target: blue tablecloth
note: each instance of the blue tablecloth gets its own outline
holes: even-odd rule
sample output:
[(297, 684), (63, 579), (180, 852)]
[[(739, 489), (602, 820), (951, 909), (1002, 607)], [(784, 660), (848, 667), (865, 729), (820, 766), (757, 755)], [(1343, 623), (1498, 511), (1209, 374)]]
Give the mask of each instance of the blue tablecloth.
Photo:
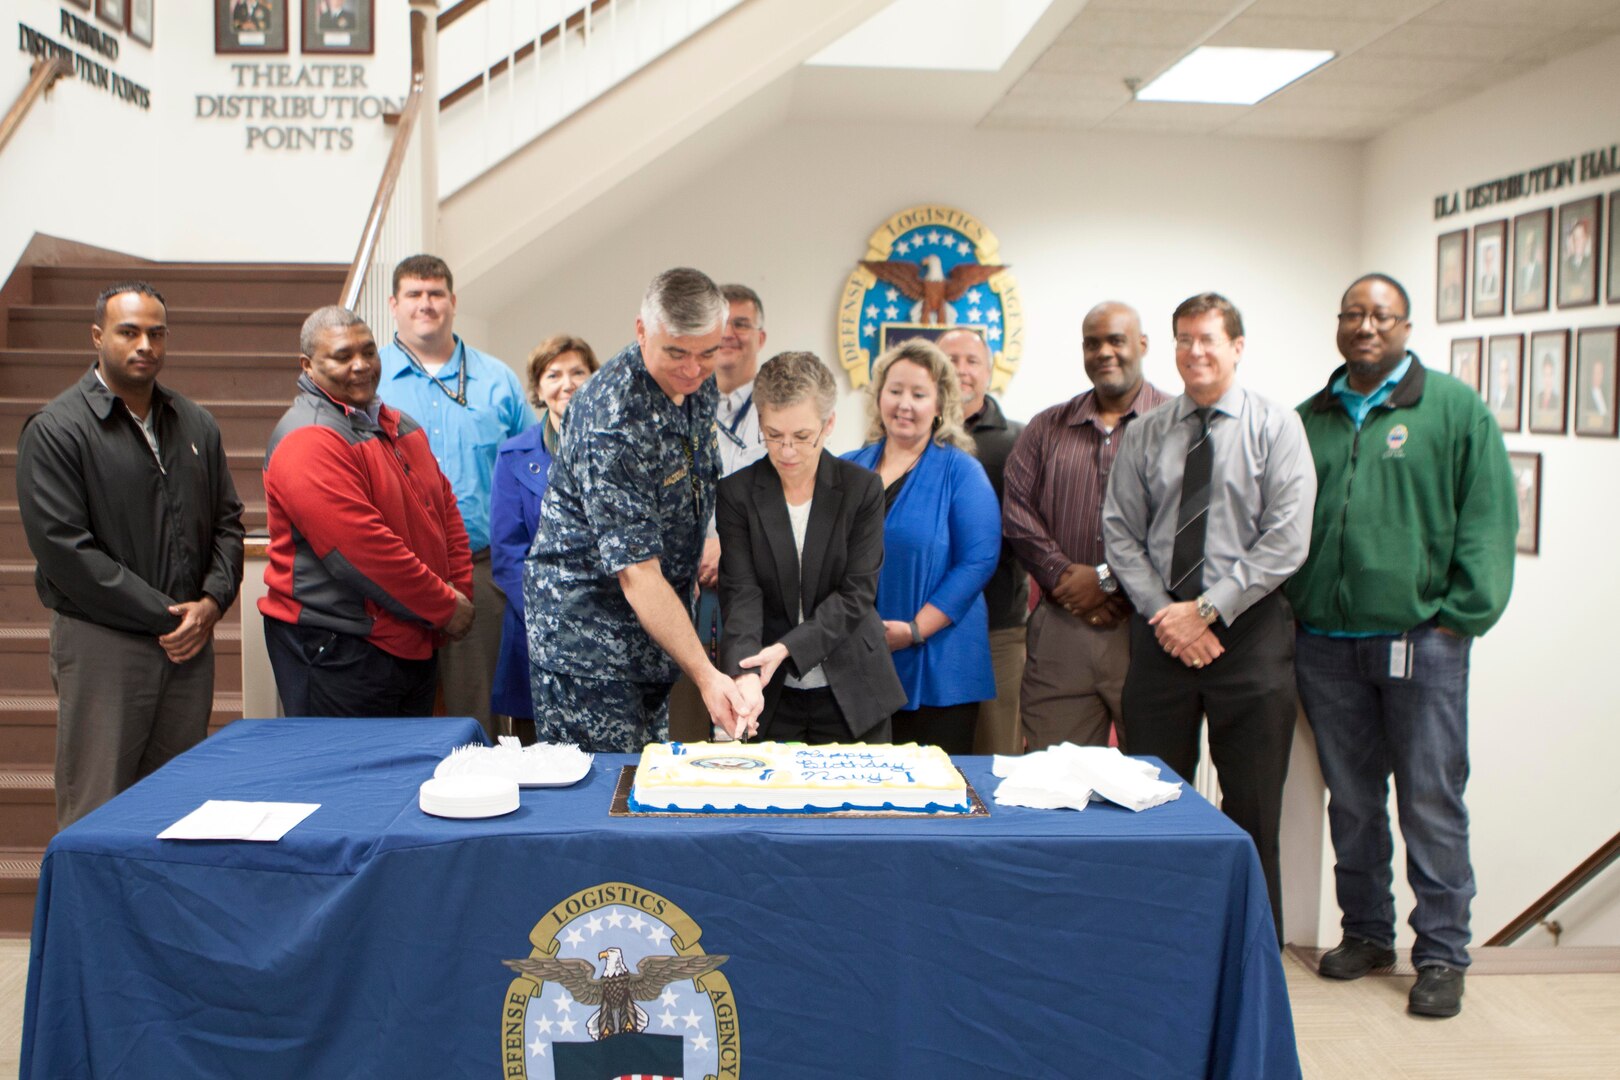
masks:
[[(22, 1049), (22, 1077), (567, 1077), (616, 1074), (589, 1054), (639, 1041), (685, 1055), (685, 1075), (798, 1080), (922, 1077), (1298, 1077), (1289, 1003), (1257, 857), (1247, 837), (1194, 792), (1140, 815), (1099, 803), (1078, 814), (994, 807), (989, 817), (947, 819), (611, 818), (607, 811), (624, 756), (598, 756), (589, 776), (573, 788), (526, 790), (516, 814), (474, 822), (431, 818), (417, 809), (417, 787), (452, 746), (482, 739), (473, 721), (290, 719), (237, 722), (57, 836), (46, 853), (33, 935)], [(634, 972), (644, 952), (721, 954), (724, 985), (672, 982), (646, 1004), (647, 1033), (585, 1043), (590, 1012), (552, 981), (529, 983), (503, 964), (547, 945), (605, 972), (608, 945), (618, 944)], [(320, 802), (322, 807), (277, 843), (157, 841), (154, 835), (208, 798)], [(996, 785), (986, 757), (958, 761), (987, 802)]]

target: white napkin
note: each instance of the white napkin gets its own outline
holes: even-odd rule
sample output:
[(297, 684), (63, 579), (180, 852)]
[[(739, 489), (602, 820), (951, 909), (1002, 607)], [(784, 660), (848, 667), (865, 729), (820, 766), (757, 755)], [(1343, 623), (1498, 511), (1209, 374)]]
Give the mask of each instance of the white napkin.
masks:
[(1159, 768), (1125, 756), (1114, 747), (1081, 747), (1067, 742), (1042, 751), (1020, 756), (995, 756), (992, 771), (1002, 779), (993, 796), (996, 803), (1042, 809), (1068, 808), (1082, 811), (1091, 799), (1105, 799), (1137, 812), (1179, 798), (1182, 785), (1159, 781)]
[(244, 840), (263, 842), (278, 842), (286, 833), (316, 810), (320, 804), (307, 803), (253, 802), (222, 800), (207, 800), (199, 807), (158, 834), (159, 839)]

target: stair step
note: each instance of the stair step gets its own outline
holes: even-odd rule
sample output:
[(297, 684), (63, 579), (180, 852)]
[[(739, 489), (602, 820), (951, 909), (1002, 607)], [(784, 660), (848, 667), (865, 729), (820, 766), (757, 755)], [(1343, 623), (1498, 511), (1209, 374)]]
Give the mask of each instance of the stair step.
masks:
[[(265, 499), (262, 474), (263, 455), (261, 451), (227, 451), (227, 463), (239, 498), (245, 503), (262, 503)], [(9, 502), (17, 500), (17, 449), (0, 449), (0, 500)]]
[[(15, 503), (0, 504), (0, 554), (16, 557), (25, 556), (29, 553), (18, 507)], [(247, 502), (243, 517), (244, 526), (249, 533), (264, 533), (266, 529), (266, 511), (263, 502)]]
[(9, 847), (0, 851), (0, 937), (26, 937), (31, 931), (37, 891), (37, 885), (44, 852), (42, 846), (38, 848)]
[(56, 831), (56, 814), (54, 776), (51, 771), (27, 770), (0, 770), (0, 813), (7, 824), (7, 843), (27, 848), (44, 848)]
[[(300, 370), (295, 327), (285, 341), (286, 350), (243, 350), (243, 342), (217, 350), (169, 351), (159, 382), (196, 401), (283, 402), (282, 411), (294, 398)], [(96, 359), (86, 340), (82, 345), (0, 349), (0, 398), (47, 403), (81, 379)]]
[[(275, 357), (275, 377), (278, 383), (285, 382), (286, 395), (269, 400), (226, 401), (192, 399), (211, 414), (220, 427), (223, 441), (229, 452), (249, 452), (260, 459), (276, 423), (288, 408), (294, 393), (293, 382), (289, 380), (285, 357)], [(25, 421), (48, 403), (51, 397), (23, 398), (0, 398), (0, 446), (15, 447)], [(172, 386), (171, 377), (181, 370), (175, 355), (170, 353), (161, 382)], [(84, 364), (88, 365), (88, 357), (83, 357)]]
[(302, 307), (306, 313), (324, 305), (338, 302), (348, 267), (334, 264), (282, 265), (174, 263), (119, 266), (36, 266), (32, 273), (32, 303), (42, 305), (75, 305), (88, 312), (106, 286), (129, 280), (143, 280), (153, 285), (174, 308), (236, 307), (245, 309)]
[[(55, 758), (55, 742), (57, 698), (48, 695), (21, 695), (0, 697), (0, 762), (13, 763), (9, 767), (23, 770), (50, 771)], [(209, 722), (210, 735), (242, 716), (241, 692), (216, 690)]]
[[(50, 675), (49, 652), (49, 624), (0, 626), (0, 685), (17, 694), (30, 695), (51, 694), (54, 690)], [(215, 627), (214, 646), (216, 657), (216, 686), (224, 692), (240, 692), (242, 683), (241, 656), (241, 625), (238, 619), (226, 618)], [(0, 761), (8, 757), (0, 751)]]
[[(288, 356), (297, 356), (298, 332), (310, 310), (303, 308), (270, 308), (251, 310), (228, 308), (191, 308), (170, 306), (167, 315), (172, 345), (193, 350), (256, 350), (279, 351)], [(35, 305), (12, 307), (7, 314), (7, 344), (14, 348), (88, 348), (92, 312), (83, 305)]]

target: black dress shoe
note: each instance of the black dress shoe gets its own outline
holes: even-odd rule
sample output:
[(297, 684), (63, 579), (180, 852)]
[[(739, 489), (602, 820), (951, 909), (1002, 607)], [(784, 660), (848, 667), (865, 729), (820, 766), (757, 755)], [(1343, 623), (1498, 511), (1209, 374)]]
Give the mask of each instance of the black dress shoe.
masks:
[(1347, 980), (1360, 978), (1375, 968), (1392, 966), (1396, 960), (1395, 951), (1347, 934), (1338, 946), (1322, 955), (1319, 962), (1319, 974), (1326, 977)]
[(1409, 1012), (1419, 1015), (1445, 1018), (1459, 1015), (1464, 988), (1464, 971), (1441, 965), (1432, 965), (1419, 968), (1417, 980), (1409, 994)]

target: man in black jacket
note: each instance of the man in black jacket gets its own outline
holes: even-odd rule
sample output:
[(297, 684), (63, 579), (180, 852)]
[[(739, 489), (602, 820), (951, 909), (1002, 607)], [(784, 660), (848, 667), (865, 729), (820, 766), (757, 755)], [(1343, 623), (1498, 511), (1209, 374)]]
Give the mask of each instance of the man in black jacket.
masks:
[(28, 420), (19, 442), (18, 485), (20, 512), (30, 548), (37, 562), (36, 587), (43, 604), (52, 611), (50, 665), (59, 700), (55, 780), (58, 826), (68, 825), (204, 738), (213, 701), (213, 627), (236, 598), (243, 572), (242, 507), (229, 474), (218, 427), (208, 412), (155, 382), (163, 365), (168, 335), (165, 301), (148, 283), (130, 282), (110, 287), (98, 299), (90, 337), (99, 359), (83, 378)]

